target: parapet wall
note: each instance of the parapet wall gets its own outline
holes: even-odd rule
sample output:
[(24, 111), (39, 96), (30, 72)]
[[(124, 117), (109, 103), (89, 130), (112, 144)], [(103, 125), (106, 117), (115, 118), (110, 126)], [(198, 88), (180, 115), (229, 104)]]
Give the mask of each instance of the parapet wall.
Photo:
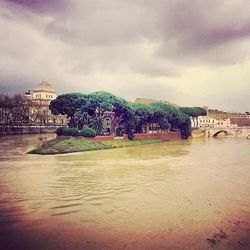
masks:
[[(5, 135), (26, 134), (35, 134), (50, 133), (54, 133), (56, 129), (61, 126), (0, 126), (0, 135)], [(181, 133), (179, 132), (158, 132), (160, 133), (135, 134), (133, 139), (140, 140), (160, 139), (165, 140), (180, 140), (181, 138)], [(97, 136), (90, 140), (97, 141), (108, 141), (118, 139), (128, 140), (128, 137), (126, 133), (123, 137), (105, 136)]]
[(114, 140), (115, 137), (113, 136), (96, 136), (95, 138), (91, 139), (91, 140), (99, 142), (100, 141), (109, 141)]
[[(179, 132), (162, 132), (160, 133), (156, 133), (138, 134), (134, 134), (134, 139), (137, 140), (148, 140), (152, 139), (171, 140), (180, 140), (181, 138), (181, 133)], [(122, 140), (127, 140), (128, 138), (127, 134), (126, 133), (123, 137), (105, 136), (97, 136), (90, 140), (97, 141), (107, 141), (119, 139)]]
[(57, 128), (60, 127), (61, 127), (61, 125), (59, 126), (8, 126), (4, 125), (6, 126), (0, 126), (0, 135), (7, 135), (24, 134), (35, 134), (50, 133), (54, 133)]
[(171, 140), (180, 140), (181, 138), (181, 133), (179, 132), (163, 132), (161, 133), (156, 133), (140, 134), (136, 134), (134, 135), (134, 139), (142, 140), (153, 139)]

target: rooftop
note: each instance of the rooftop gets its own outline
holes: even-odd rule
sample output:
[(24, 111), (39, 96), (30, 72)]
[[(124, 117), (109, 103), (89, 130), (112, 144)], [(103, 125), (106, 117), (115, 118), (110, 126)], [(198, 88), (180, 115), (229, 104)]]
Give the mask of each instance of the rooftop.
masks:
[(42, 82), (38, 84), (36, 88), (35, 87), (34, 91), (46, 91), (55, 92), (55, 91), (52, 86), (51, 84), (50, 84), (46, 81), (42, 81)]

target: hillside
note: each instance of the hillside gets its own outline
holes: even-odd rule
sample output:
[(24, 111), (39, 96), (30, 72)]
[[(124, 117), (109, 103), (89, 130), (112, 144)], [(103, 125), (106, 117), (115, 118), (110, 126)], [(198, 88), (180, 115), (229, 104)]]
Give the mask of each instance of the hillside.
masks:
[(160, 102), (165, 103), (170, 105), (174, 105), (173, 106), (178, 108), (179, 106), (176, 104), (169, 102), (165, 100), (157, 100), (153, 99), (141, 98), (136, 98), (135, 103), (146, 104), (148, 104)]

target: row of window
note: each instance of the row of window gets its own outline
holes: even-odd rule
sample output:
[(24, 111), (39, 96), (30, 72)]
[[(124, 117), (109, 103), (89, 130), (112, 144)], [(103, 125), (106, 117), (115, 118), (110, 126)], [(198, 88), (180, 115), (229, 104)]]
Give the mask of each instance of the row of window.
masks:
[[(42, 97), (41, 94), (37, 94), (36, 93), (35, 98), (41, 98)], [(47, 95), (46, 93), (46, 98), (48, 98), (52, 99), (53, 97), (53, 95)]]
[[(200, 120), (200, 123), (210, 123), (210, 120)], [(214, 123), (216, 121), (212, 120), (211, 123)]]
[[(205, 124), (210, 123), (210, 122), (211, 121), (211, 123), (215, 123), (215, 120), (211, 120), (213, 121), (210, 120), (200, 120), (200, 123), (207, 123)], [(219, 122), (216, 124), (220, 125), (223, 125), (223, 122)]]

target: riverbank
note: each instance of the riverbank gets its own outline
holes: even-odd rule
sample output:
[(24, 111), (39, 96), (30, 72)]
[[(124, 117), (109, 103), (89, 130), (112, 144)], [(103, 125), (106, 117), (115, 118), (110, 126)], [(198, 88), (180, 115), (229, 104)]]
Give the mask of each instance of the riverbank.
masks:
[(89, 151), (107, 149), (119, 148), (137, 146), (148, 144), (157, 143), (167, 141), (165, 140), (159, 139), (137, 140), (120, 140), (100, 141), (96, 141), (79, 138), (57, 138), (45, 143), (38, 148), (34, 149), (29, 152), (31, 154), (49, 155), (58, 154), (63, 154), (77, 152)]

